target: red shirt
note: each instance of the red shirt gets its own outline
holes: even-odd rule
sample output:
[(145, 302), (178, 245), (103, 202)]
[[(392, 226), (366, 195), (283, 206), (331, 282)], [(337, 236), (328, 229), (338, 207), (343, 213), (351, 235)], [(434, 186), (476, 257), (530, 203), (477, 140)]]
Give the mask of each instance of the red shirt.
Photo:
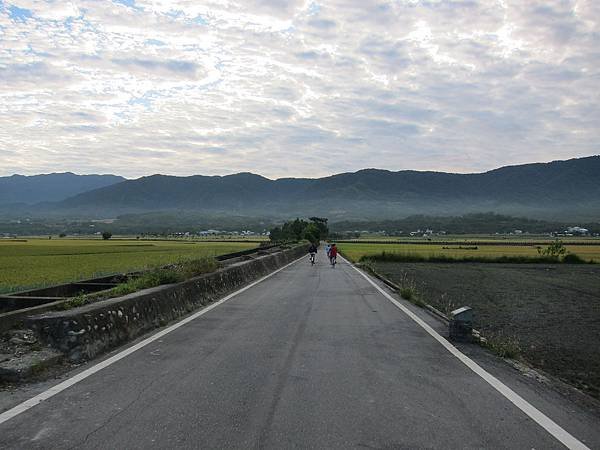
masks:
[(330, 257), (336, 257), (337, 255), (337, 248), (335, 247), (331, 247), (329, 254), (330, 254)]

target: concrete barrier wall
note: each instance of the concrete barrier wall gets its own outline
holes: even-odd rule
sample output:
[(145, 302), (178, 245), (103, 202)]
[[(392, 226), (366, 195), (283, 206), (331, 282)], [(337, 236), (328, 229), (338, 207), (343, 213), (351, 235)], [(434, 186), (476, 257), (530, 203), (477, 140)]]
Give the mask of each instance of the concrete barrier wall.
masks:
[(294, 248), (232, 265), (223, 269), (191, 279), (181, 283), (161, 286), (144, 290), (121, 297), (106, 300), (65, 311), (51, 312), (25, 319), (26, 326), (34, 330), (41, 341), (64, 353), (72, 361), (79, 361), (92, 358), (99, 354), (124, 343), (154, 328), (165, 325), (169, 322), (191, 312), (201, 306), (206, 305), (270, 273), (305, 254), (307, 250), (307, 246), (299, 246)]

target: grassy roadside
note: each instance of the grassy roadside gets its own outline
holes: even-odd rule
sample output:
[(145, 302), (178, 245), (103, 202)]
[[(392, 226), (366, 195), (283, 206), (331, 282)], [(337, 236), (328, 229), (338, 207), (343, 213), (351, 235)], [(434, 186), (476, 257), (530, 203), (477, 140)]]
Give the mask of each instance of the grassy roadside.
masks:
[(134, 240), (68, 239), (31, 239), (19, 242), (0, 239), (0, 294), (45, 287), (80, 280), (121, 273), (147, 270), (176, 263), (183, 260), (193, 260), (205, 257), (212, 257), (258, 247), (258, 243), (246, 242), (157, 241)]
[(474, 327), (481, 332), (481, 344), (500, 357), (513, 359), (552, 375), (596, 398), (600, 398), (600, 353), (594, 343), (600, 339), (600, 319), (598, 306), (600, 299), (600, 264), (469, 264), (376, 262), (368, 259), (365, 264), (399, 287), (401, 296), (418, 306), (431, 306), (445, 314), (466, 304), (474, 309)]
[(145, 289), (162, 285), (181, 282), (199, 275), (215, 271), (219, 266), (218, 262), (212, 257), (204, 257), (199, 259), (182, 261), (162, 268), (155, 268), (145, 272), (124, 282), (109, 290), (97, 293), (88, 294), (84, 294), (74, 297), (63, 303), (59, 309), (66, 310), (81, 306), (90, 303), (106, 299), (125, 295)]
[[(508, 244), (496, 245), (480, 245), (461, 243), (454, 245), (431, 243), (427, 245), (406, 243), (365, 243), (357, 242), (347, 243), (342, 242), (337, 245), (341, 251), (351, 260), (357, 262), (364, 256), (379, 255), (383, 253), (387, 255), (394, 254), (400, 254), (403, 261), (408, 261), (410, 256), (436, 259), (440, 261), (445, 257), (461, 260), (470, 258), (474, 261), (488, 262), (490, 260), (503, 261), (498, 259), (503, 257), (512, 258), (516, 262), (533, 262), (534, 260), (527, 258), (537, 258), (548, 255), (539, 254), (545, 250), (545, 245), (512, 245)], [(567, 242), (563, 242), (566, 254), (573, 254), (583, 260), (600, 262), (600, 240), (597, 245), (573, 245)], [(455, 262), (449, 258), (447, 262)]]
[(572, 264), (595, 264), (594, 260), (587, 261), (572, 253), (568, 254), (563, 257), (539, 256), (513, 256), (507, 255), (492, 257), (494, 256), (455, 256), (439, 254), (425, 255), (410, 253), (386, 252), (384, 251), (378, 254), (365, 255), (360, 258), (361, 262), (368, 260), (379, 262), (407, 262), (414, 263), (418, 262), (441, 263), (482, 263), (531, 264), (555, 264), (559, 263)]

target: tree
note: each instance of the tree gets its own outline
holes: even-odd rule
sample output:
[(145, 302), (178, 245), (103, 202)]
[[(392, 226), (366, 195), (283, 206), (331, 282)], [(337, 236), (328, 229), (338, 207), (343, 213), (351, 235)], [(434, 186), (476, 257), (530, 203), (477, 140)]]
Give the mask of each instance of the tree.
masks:
[(317, 243), (320, 241), (321, 235), (319, 227), (315, 224), (313, 223), (309, 223), (305, 228), (303, 232), (303, 238), (313, 243)]
[(298, 241), (305, 239), (316, 243), (328, 236), (327, 219), (323, 218), (311, 217), (310, 222), (297, 218), (292, 221), (285, 222), (281, 227), (275, 227), (270, 230), (270, 240), (273, 242)]
[(108, 240), (112, 237), (112, 233), (107, 231), (103, 231), (105, 232), (102, 232), (102, 236), (103, 240)]
[(310, 217), (310, 219), (315, 226), (319, 229), (319, 239), (324, 239), (328, 237), (329, 232), (328, 225), (327, 226), (328, 219), (326, 218), (314, 217)]
[(538, 253), (543, 256), (547, 256), (553, 258), (558, 259), (566, 254), (566, 249), (564, 245), (561, 240), (556, 240), (544, 249), (538, 247)]

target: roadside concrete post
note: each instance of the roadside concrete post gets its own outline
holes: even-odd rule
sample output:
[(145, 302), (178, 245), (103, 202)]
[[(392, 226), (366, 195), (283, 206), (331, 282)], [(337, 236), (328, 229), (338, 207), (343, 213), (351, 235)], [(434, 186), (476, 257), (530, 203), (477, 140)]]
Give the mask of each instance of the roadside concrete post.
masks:
[(463, 341), (470, 340), (472, 335), (473, 313), (472, 307), (464, 306), (451, 312), (450, 316), (449, 331), (449, 337), (453, 340)]

